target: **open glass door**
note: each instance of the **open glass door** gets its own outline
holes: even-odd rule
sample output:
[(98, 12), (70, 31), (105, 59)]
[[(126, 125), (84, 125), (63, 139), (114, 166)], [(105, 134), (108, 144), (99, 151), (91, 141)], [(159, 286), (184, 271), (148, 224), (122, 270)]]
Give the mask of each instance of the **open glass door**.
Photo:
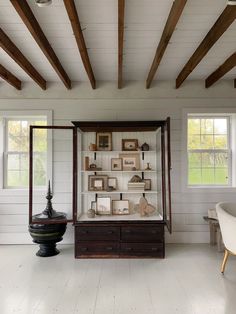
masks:
[(166, 223), (166, 225), (170, 233), (172, 232), (172, 228), (171, 209), (171, 183), (170, 178), (171, 162), (171, 158), (170, 137), (170, 119), (169, 116), (165, 122), (164, 121), (163, 134), (163, 154), (164, 162), (163, 160), (164, 166), (164, 179), (164, 205), (163, 203), (164, 209), (164, 216)]

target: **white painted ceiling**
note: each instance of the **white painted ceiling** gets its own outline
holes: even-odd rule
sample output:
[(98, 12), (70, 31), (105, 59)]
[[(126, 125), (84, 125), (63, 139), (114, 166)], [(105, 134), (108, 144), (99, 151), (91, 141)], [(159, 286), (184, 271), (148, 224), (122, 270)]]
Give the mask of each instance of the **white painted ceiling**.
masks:
[[(124, 80), (139, 80), (145, 82), (161, 35), (172, 4), (174, 0), (126, 0), (125, 15), (124, 60), (123, 76)], [(118, 63), (118, 27), (117, 22), (118, 0), (75, 0), (90, 59), (96, 80), (111, 81), (117, 81)], [(175, 80), (181, 70), (226, 6), (226, 0), (188, 0), (188, 1), (156, 74), (155, 80)], [(34, 0), (27, 0), (31, 8), (67, 73), (72, 81), (88, 81), (65, 8), (62, 0), (54, 0), (51, 6), (43, 8), (37, 7)], [(38, 46), (11, 4), (9, 0), (0, 0), (0, 26), (47, 81), (60, 82), (59, 78)], [(187, 79), (204, 79), (225, 61), (236, 49), (236, 22), (234, 22)], [(4, 51), (0, 49), (0, 63), (23, 81), (31, 81), (31, 79)], [(236, 67), (226, 75), (223, 79), (236, 79)]]

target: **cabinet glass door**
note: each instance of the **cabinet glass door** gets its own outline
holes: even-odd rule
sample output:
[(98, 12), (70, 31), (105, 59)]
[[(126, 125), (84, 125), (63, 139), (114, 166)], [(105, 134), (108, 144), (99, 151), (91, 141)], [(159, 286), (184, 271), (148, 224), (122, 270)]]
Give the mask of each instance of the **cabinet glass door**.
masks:
[(172, 232), (171, 208), (171, 183), (170, 179), (171, 161), (170, 137), (170, 118), (168, 117), (164, 124), (164, 129), (163, 127), (164, 135), (163, 143), (164, 163), (164, 192), (163, 190), (164, 196), (164, 207), (165, 219), (167, 227), (170, 233)]

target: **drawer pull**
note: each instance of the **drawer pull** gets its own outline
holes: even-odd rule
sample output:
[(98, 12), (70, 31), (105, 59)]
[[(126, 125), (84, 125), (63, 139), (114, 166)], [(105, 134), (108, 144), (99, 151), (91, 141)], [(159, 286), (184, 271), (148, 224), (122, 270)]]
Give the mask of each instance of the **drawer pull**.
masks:
[(132, 251), (132, 248), (130, 247), (126, 247), (126, 251)]
[(157, 248), (154, 247), (150, 250), (154, 251), (157, 251)]
[(81, 231), (82, 234), (88, 234), (88, 231), (86, 230)]
[(157, 234), (157, 230), (152, 230), (151, 234), (152, 233), (153, 234)]
[(108, 251), (112, 251), (113, 249), (113, 247), (106, 247), (107, 252)]
[(113, 231), (108, 231), (107, 234), (113, 234)]
[(130, 234), (131, 232), (131, 230), (125, 230), (125, 234), (126, 233)]

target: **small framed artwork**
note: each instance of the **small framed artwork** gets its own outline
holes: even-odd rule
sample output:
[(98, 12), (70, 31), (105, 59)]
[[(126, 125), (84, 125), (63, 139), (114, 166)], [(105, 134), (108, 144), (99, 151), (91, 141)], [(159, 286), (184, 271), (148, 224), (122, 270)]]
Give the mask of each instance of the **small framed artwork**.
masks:
[(112, 213), (115, 215), (126, 215), (130, 213), (129, 210), (129, 200), (113, 200), (112, 203)]
[(143, 182), (145, 182), (144, 190), (151, 190), (151, 179), (143, 179)]
[(112, 214), (111, 207), (111, 198), (109, 197), (99, 197), (97, 198), (96, 207), (96, 214), (99, 215), (110, 215)]
[(96, 133), (96, 146), (98, 151), (111, 151), (112, 149), (112, 133), (110, 132), (98, 132), (100, 133)]
[(122, 165), (123, 171), (126, 171), (139, 170), (140, 166), (140, 155), (138, 154), (120, 154), (119, 157), (122, 158)]
[(122, 158), (112, 158), (111, 161), (111, 170), (114, 171), (122, 171)]
[(107, 189), (107, 185), (108, 177), (107, 175), (89, 175), (88, 178), (88, 191), (105, 191)]
[(122, 139), (122, 150), (125, 151), (137, 151), (138, 149), (138, 140), (136, 139)]
[(117, 178), (115, 177), (108, 177), (108, 190), (112, 191), (117, 190), (118, 186), (117, 182)]

